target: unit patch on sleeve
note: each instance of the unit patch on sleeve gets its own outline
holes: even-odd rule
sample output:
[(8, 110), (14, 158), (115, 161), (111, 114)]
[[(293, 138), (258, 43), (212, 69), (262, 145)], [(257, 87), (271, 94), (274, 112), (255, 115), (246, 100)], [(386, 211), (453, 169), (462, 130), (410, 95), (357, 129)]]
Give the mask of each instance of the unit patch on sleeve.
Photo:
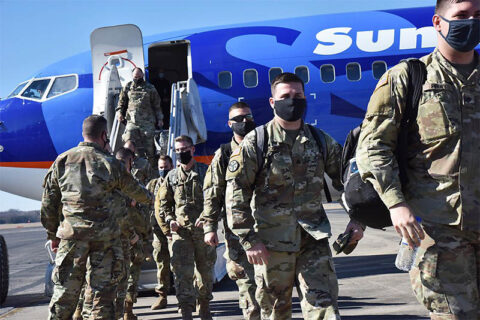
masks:
[(240, 166), (238, 161), (236, 160), (231, 160), (228, 165), (228, 169), (230, 172), (234, 172), (238, 170)]

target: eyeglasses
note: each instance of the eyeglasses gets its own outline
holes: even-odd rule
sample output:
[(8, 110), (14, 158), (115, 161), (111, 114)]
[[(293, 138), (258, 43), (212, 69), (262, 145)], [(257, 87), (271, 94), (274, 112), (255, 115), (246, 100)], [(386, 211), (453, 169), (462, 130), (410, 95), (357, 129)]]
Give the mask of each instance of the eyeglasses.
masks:
[(233, 117), (228, 120), (238, 122), (243, 122), (245, 118), (248, 121), (252, 121), (253, 119), (253, 115), (251, 114), (248, 114), (244, 115), (240, 115)]

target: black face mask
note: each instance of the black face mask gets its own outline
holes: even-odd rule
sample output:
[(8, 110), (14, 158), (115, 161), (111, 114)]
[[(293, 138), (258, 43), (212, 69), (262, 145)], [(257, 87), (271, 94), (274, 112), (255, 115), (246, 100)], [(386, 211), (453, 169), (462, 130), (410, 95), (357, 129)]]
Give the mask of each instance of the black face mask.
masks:
[(138, 85), (139, 84), (143, 83), (144, 79), (143, 81), (143, 78), (139, 78), (137, 79), (133, 79), (133, 82)]
[(443, 20), (449, 23), (449, 30), (447, 35), (445, 36), (440, 32), (441, 35), (450, 46), (454, 49), (461, 52), (468, 52), (472, 50), (479, 44), (480, 40), (480, 19), (477, 18), (473, 19), (449, 20), (445, 19), (444, 17), (440, 16)]
[(255, 129), (256, 125), (254, 121), (246, 121), (244, 122), (238, 122), (232, 123), (232, 128), (233, 132), (242, 137), (246, 136), (249, 132)]
[(159, 176), (165, 178), (168, 173), (171, 170), (167, 169), (159, 169), (158, 172), (159, 172)]
[(304, 114), (306, 107), (306, 99), (290, 98), (280, 100), (275, 100), (274, 105), (275, 112), (277, 116), (286, 121), (291, 122), (296, 121), (302, 118)]
[(192, 157), (190, 150), (186, 150), (188, 151), (180, 152), (176, 152), (176, 156), (180, 163), (185, 165), (189, 163), (191, 161)]

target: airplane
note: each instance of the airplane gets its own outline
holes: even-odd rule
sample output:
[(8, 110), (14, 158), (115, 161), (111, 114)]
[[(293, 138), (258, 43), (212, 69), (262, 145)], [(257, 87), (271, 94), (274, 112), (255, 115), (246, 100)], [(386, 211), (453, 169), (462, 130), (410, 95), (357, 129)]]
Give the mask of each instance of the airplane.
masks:
[[(200, 126), (198, 143), (196, 147), (197, 160), (208, 163), (218, 147), (231, 139), (231, 131), (226, 124), (230, 105), (238, 101), (244, 101), (250, 105), (257, 124), (263, 124), (272, 119), (273, 113), (268, 103), (271, 80), (281, 72), (294, 72), (304, 81), (308, 107), (304, 120), (324, 130), (342, 144), (348, 132), (361, 123), (371, 94), (377, 82), (388, 68), (409, 57), (420, 57), (431, 52), (436, 45), (437, 34), (431, 23), (434, 7), (413, 8), (320, 15), (171, 32), (144, 37), (136, 26), (124, 25), (117, 29), (99, 28), (106, 33), (98, 38), (92, 33), (90, 50), (59, 61), (39, 71), (34, 77), (19, 84), (8, 97), (0, 101), (0, 190), (40, 201), (42, 192), (42, 182), (47, 170), (59, 154), (77, 145), (81, 140), (81, 125), (84, 118), (93, 113), (110, 114), (111, 132), (116, 131), (111, 109), (114, 102), (110, 93), (118, 94), (120, 87), (130, 80), (133, 67), (145, 68), (146, 79), (152, 82), (158, 81), (157, 73), (162, 70), (171, 85), (169, 141), (177, 132), (185, 132), (188, 123)], [(182, 109), (177, 98), (186, 90), (193, 102), (194, 119), (174, 118)]]

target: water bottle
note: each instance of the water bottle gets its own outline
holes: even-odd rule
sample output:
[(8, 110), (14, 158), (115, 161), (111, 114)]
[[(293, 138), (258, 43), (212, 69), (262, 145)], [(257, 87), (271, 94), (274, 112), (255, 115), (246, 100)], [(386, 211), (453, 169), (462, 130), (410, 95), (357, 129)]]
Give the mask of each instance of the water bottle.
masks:
[[(413, 249), (409, 247), (407, 240), (403, 237), (400, 243), (399, 250), (396, 258), (395, 265), (399, 270), (408, 272), (409, 271), (410, 271), (413, 266), (415, 262), (416, 256), (418, 249), (419, 248), (415, 246)], [(421, 220), (418, 216), (416, 221), (420, 222)]]
[(415, 246), (413, 249), (409, 247), (407, 240), (403, 237), (400, 243), (399, 250), (396, 258), (395, 265), (399, 270), (406, 271), (406, 272), (410, 271), (414, 264), (418, 248)]

